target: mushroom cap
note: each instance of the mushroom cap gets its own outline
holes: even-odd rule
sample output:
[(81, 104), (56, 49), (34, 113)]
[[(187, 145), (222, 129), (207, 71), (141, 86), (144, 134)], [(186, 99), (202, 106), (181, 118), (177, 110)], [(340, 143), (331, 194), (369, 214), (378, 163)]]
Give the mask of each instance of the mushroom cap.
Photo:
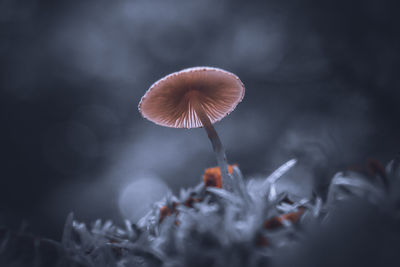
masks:
[(139, 110), (144, 118), (150, 120), (159, 125), (176, 128), (193, 128), (202, 127), (203, 125), (195, 111), (195, 107), (200, 107), (208, 117), (212, 123), (219, 121), (233, 111), (237, 105), (243, 98), (245, 91), (244, 85), (238, 77), (234, 74), (221, 69), (210, 67), (193, 67), (176, 72), (168, 75), (154, 83), (148, 90), (142, 98), (139, 104)]

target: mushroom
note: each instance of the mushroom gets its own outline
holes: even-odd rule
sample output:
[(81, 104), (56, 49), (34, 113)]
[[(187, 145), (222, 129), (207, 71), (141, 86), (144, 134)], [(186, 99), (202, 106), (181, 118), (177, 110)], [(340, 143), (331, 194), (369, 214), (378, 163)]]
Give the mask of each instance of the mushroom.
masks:
[(238, 103), (242, 100), (245, 90), (244, 86), (240, 79), (234, 74), (218, 68), (208, 67), (193, 67), (170, 74), (154, 83), (148, 90), (142, 98), (139, 104), (139, 110), (143, 117), (159, 125), (176, 128), (193, 128), (204, 127), (212, 144), (213, 149), (216, 155), (218, 165), (221, 171), (224, 186), (229, 181), (228, 166), (224, 148), (216, 131), (212, 124), (219, 121), (233, 111)]

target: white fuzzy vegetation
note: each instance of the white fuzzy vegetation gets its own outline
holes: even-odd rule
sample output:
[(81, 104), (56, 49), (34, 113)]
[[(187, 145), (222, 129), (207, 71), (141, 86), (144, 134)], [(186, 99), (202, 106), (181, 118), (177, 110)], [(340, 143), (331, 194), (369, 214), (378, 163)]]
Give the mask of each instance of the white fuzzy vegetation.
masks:
[[(118, 227), (110, 221), (103, 222), (99, 220), (89, 225), (75, 221), (72, 214), (68, 216), (61, 242), (51, 242), (52, 246), (57, 248), (57, 256), (51, 266), (123, 267), (134, 266), (163, 266), (167, 267), (204, 266), (274, 266), (274, 255), (285, 249), (290, 249), (292, 245), (301, 243), (308, 234), (311, 225), (322, 225), (328, 222), (336, 205), (354, 198), (362, 199), (375, 206), (384, 208), (396, 221), (400, 218), (398, 209), (395, 204), (399, 202), (400, 190), (400, 164), (398, 160), (391, 161), (383, 173), (373, 172), (374, 180), (358, 173), (349, 171), (336, 174), (332, 180), (325, 201), (315, 195), (310, 199), (300, 198), (285, 192), (277, 194), (277, 181), (297, 163), (294, 159), (284, 164), (264, 180), (252, 179), (245, 181), (238, 167), (234, 167), (229, 183), (229, 190), (212, 187), (205, 188), (202, 182), (193, 188), (181, 190), (179, 196), (168, 195), (161, 201), (154, 204), (152, 209), (136, 225), (126, 220), (125, 227)], [(7, 244), (9, 238), (2, 238), (0, 242), (0, 264), (5, 262), (5, 253), (10, 251), (12, 244)], [(279, 227), (269, 229), (264, 224), (274, 218), (281, 218)], [(299, 212), (303, 211), (299, 220), (285, 219), (284, 214)], [(30, 266), (44, 266), (42, 259), (35, 256)], [(163, 207), (168, 209), (168, 216), (160, 214)], [(39, 242), (34, 250), (41, 251)], [(23, 266), (17, 263), (11, 266)], [(194, 201), (187, 205), (189, 199)]]

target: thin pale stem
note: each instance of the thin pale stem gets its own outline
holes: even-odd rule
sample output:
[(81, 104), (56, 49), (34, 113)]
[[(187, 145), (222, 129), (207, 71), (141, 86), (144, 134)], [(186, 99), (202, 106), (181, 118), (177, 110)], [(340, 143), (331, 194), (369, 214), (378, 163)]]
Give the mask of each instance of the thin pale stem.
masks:
[(228, 183), (229, 185), (230, 178), (228, 172), (228, 165), (226, 156), (224, 148), (220, 139), (218, 135), (209, 118), (204, 111), (200, 104), (193, 107), (196, 113), (203, 125), (212, 144), (213, 149), (216, 155), (218, 165), (221, 171), (222, 181), (225, 188)]

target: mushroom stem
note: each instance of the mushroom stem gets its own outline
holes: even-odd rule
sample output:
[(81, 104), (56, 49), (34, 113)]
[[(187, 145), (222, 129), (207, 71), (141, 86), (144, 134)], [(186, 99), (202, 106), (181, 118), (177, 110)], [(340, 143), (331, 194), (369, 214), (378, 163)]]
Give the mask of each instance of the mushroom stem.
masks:
[(228, 184), (230, 180), (228, 170), (228, 165), (225, 150), (219, 137), (209, 118), (204, 111), (200, 104), (193, 107), (202, 124), (205, 129), (210, 140), (217, 159), (217, 163), (221, 171), (221, 174), (224, 188)]

